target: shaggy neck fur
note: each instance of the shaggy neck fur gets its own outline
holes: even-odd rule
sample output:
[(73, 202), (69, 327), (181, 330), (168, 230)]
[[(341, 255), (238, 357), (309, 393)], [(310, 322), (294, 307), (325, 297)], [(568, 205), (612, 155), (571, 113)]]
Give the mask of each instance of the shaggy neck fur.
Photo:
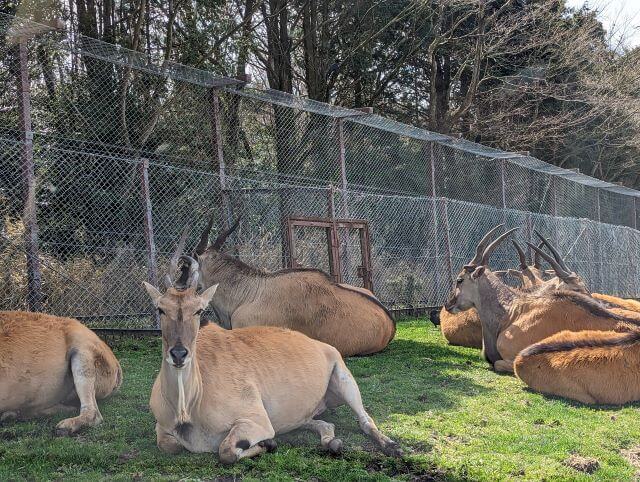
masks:
[(161, 371), (161, 391), (163, 397), (175, 415), (177, 425), (183, 425), (191, 422), (191, 412), (193, 408), (198, 405), (202, 392), (202, 381), (196, 358), (194, 353), (192, 353), (190, 362), (182, 368), (178, 369), (172, 366), (165, 360), (163, 360)]
[(475, 306), (480, 316), (482, 326), (483, 344), (483, 353), (485, 357), (489, 362), (493, 363), (501, 358), (497, 348), (497, 338), (507, 319), (507, 316), (516, 297), (516, 295), (512, 289), (500, 281), (498, 277), (490, 271), (486, 270), (484, 274), (477, 280), (478, 295), (475, 301)]

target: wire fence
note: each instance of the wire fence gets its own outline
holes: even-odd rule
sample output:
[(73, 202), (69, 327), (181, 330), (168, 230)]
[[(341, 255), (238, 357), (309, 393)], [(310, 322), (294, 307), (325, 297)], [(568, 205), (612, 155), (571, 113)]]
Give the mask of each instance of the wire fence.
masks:
[[(521, 229), (514, 236), (522, 241), (534, 241), (534, 229), (548, 235), (566, 256), (568, 264), (585, 279), (593, 291), (640, 298), (638, 254), (640, 247), (637, 202), (639, 192), (547, 164), (527, 155), (505, 152), (409, 126), (363, 111), (337, 107), (270, 90), (252, 89), (242, 82), (148, 56), (74, 33), (52, 32), (33, 22), (0, 14), (0, 278), (0, 309), (38, 309), (60, 315), (79, 317), (95, 327), (144, 328), (155, 325), (141, 281), (161, 279), (183, 226), (190, 225), (192, 247), (212, 212), (219, 230), (240, 214), (243, 222), (227, 248), (247, 263), (269, 270), (281, 269), (291, 258), (284, 226), (288, 217), (363, 219), (370, 225), (373, 292), (390, 308), (437, 306), (446, 299), (456, 272), (472, 257), (478, 239), (498, 222)], [(294, 258), (302, 265), (330, 269), (326, 234), (321, 228), (296, 229)], [(362, 286), (360, 239), (355, 231), (344, 230), (339, 237), (342, 281)], [(508, 246), (501, 247), (492, 258), (496, 270), (515, 266), (516, 257)]]

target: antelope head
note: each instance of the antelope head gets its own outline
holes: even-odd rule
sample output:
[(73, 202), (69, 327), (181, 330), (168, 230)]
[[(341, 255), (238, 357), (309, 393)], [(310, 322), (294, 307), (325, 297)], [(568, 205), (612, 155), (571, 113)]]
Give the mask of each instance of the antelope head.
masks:
[(476, 247), (476, 253), (473, 259), (463, 267), (456, 280), (454, 290), (450, 298), (445, 305), (445, 309), (452, 313), (468, 310), (473, 307), (479, 311), (482, 326), (483, 348), (482, 353), (484, 358), (492, 364), (501, 358), (497, 348), (497, 340), (501, 324), (505, 311), (502, 304), (510, 295), (511, 290), (498, 279), (488, 268), (488, 262), (492, 253), (503, 240), (518, 228), (514, 228), (502, 234), (492, 242), (488, 244), (494, 233), (503, 227), (502, 223), (489, 231)]
[(172, 257), (170, 263), (170, 271), (165, 278), (166, 290), (164, 294), (151, 284), (144, 282), (144, 286), (160, 316), (160, 325), (162, 333), (163, 359), (170, 367), (179, 370), (189, 365), (194, 360), (198, 330), (202, 325), (201, 321), (203, 312), (209, 304), (214, 295), (218, 285), (214, 285), (207, 289), (201, 295), (197, 294), (199, 275), (199, 269), (198, 262), (190, 256), (181, 255), (187, 235), (185, 230), (175, 253)]
[(453, 314), (461, 311), (465, 311), (474, 307), (478, 307), (480, 295), (478, 288), (478, 281), (490, 271), (488, 268), (488, 262), (491, 255), (501, 242), (514, 231), (519, 228), (514, 228), (500, 235), (499, 237), (489, 244), (493, 234), (505, 225), (500, 224), (489, 231), (482, 239), (476, 247), (476, 253), (473, 259), (463, 267), (456, 279), (453, 291), (449, 299), (445, 305), (445, 309)]

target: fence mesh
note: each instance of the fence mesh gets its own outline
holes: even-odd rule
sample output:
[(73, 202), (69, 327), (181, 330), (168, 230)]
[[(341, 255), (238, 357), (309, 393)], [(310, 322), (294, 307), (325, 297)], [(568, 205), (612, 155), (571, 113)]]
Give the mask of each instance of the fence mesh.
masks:
[[(242, 214), (242, 223), (226, 247), (245, 262), (271, 271), (284, 267), (292, 254), (298, 263), (327, 270), (331, 267), (325, 229), (297, 226), (293, 231), (295, 253), (289, 253), (283, 222), (288, 216), (366, 220), (370, 226), (373, 292), (390, 308), (437, 306), (446, 299), (458, 269), (473, 256), (476, 242), (497, 223), (520, 228), (515, 239), (535, 242), (534, 229), (550, 237), (592, 290), (630, 297), (640, 297), (638, 259), (633, 255), (640, 250), (637, 203), (638, 192), (550, 165), (525, 155), (504, 152), (408, 126), (374, 114), (327, 105), (276, 91), (253, 89), (236, 80), (158, 59), (86, 37), (55, 32), (21, 38), (43, 29), (33, 22), (0, 14), (0, 277), (0, 309), (30, 309), (37, 300), (42, 311), (81, 318), (94, 327), (145, 328), (155, 325), (141, 281), (161, 279), (184, 225), (190, 226), (189, 248), (193, 246), (213, 212), (217, 231)], [(338, 235), (343, 281), (362, 286), (358, 271), (362, 255), (358, 230), (342, 228)], [(517, 258), (507, 243), (499, 248), (491, 261), (496, 269), (514, 268)]]

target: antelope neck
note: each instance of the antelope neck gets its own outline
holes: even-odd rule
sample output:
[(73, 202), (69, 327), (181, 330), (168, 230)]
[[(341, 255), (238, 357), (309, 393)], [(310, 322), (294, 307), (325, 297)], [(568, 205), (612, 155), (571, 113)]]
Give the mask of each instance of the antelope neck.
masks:
[(202, 381), (195, 353), (192, 352), (190, 361), (182, 368), (178, 369), (168, 364), (166, 360), (163, 359), (161, 371), (161, 387), (162, 397), (167, 401), (168, 405), (174, 413), (178, 424), (190, 423), (190, 409), (198, 404), (200, 398), (202, 393)]

